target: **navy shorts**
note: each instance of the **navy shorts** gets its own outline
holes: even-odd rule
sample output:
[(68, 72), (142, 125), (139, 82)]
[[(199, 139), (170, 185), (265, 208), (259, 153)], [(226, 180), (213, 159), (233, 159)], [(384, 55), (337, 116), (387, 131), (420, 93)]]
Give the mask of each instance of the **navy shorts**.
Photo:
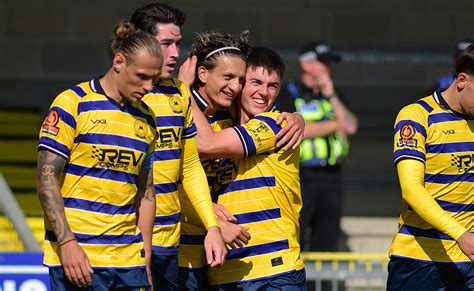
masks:
[(469, 262), (463, 263), (451, 263), (441, 262), (419, 261), (414, 259), (392, 256), (389, 263), (388, 268), (387, 290), (474, 290), (474, 263)]
[(186, 290), (193, 291), (204, 290), (208, 290), (207, 267), (197, 268), (191, 268), (179, 267), (179, 290)]
[(67, 279), (67, 278), (62, 267), (51, 267), (49, 271), (50, 282), (52, 291), (74, 291), (78, 290), (82, 291), (89, 290), (124, 290), (137, 291), (146, 290), (150, 290), (150, 286), (148, 280), (145, 268), (129, 269), (92, 269), (95, 271), (92, 275), (92, 285), (85, 288), (81, 288), (75, 285)]
[(243, 282), (227, 284), (212, 286), (211, 290), (267, 290), (273, 290), (296, 291), (306, 291), (306, 276), (305, 269), (297, 271), (293, 271), (289, 273), (282, 274), (267, 278)]
[(152, 254), (151, 266), (153, 281), (153, 289), (156, 291), (169, 291), (178, 289), (178, 255), (160, 255)]

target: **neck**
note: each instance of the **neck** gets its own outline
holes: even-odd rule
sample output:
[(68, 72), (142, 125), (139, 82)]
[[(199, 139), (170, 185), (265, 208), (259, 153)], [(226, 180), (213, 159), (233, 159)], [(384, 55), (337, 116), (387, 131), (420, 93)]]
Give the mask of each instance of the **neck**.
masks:
[(243, 124), (249, 121), (253, 116), (253, 115), (247, 113), (244, 109), (240, 102), (240, 99), (238, 99), (237, 102), (238, 108), (240, 108), (239, 112), (239, 116), (240, 124)]
[(99, 80), (99, 81), (103, 89), (106, 94), (106, 96), (112, 99), (122, 106), (125, 105), (125, 100), (121, 96), (119, 91), (116, 85), (114, 84), (117, 84), (115, 73), (112, 68)]
[(460, 91), (459, 93), (456, 86), (456, 82), (453, 82), (446, 90), (441, 93), (442, 96), (448, 104), (449, 106), (452, 110), (462, 114), (466, 114), (465, 113), (460, 103)]
[(204, 86), (199, 86), (198, 91), (201, 96), (208, 104), (207, 108), (203, 111), (203, 114), (207, 116), (211, 116), (215, 114), (218, 109), (213, 103), (211, 99), (211, 98), (208, 97), (204, 89)]

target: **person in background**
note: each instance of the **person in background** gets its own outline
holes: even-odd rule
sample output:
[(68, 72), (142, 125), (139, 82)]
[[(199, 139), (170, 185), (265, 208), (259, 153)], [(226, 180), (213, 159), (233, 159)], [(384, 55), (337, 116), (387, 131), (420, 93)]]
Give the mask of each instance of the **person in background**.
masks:
[(337, 251), (340, 234), (340, 219), (342, 212), (343, 193), (342, 166), (349, 150), (348, 136), (357, 133), (358, 119), (343, 103), (341, 93), (334, 85), (331, 75), (331, 65), (341, 60), (341, 56), (333, 52), (328, 45), (322, 42), (312, 42), (303, 46), (300, 51), (298, 60), (301, 72), (301, 79), (285, 85), (278, 99), (277, 107), (283, 111), (297, 111), (302, 114), (306, 122), (303, 141), (300, 147), (300, 165), (301, 189), (303, 200), (303, 207), (301, 213), (301, 243), (303, 251)]
[[(438, 89), (445, 89), (449, 87), (456, 78), (456, 75), (454, 71), (447, 75), (441, 76), (436, 79), (436, 82), (434, 87), (429, 94)], [(456, 44), (453, 56), (453, 63), (455, 62), (460, 52), (470, 45), (474, 42), (466, 39), (457, 43)]]

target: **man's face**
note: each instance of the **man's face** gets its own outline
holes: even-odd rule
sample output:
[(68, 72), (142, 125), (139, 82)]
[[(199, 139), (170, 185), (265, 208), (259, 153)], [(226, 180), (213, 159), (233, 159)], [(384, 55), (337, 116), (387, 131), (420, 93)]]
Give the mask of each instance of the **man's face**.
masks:
[(329, 67), (323, 63), (316, 60), (312, 60), (314, 61), (309, 61), (301, 63), (300, 62), (301, 76), (301, 80), (306, 87), (310, 88), (314, 88), (319, 77), (320, 78), (326, 76), (328, 76), (330, 72)]
[(163, 64), (161, 70), (161, 79), (170, 79), (175, 68), (180, 54), (180, 47), (182, 38), (181, 31), (180, 27), (172, 23), (166, 24), (157, 24), (157, 30), (156, 38), (160, 44), (163, 56)]
[(474, 117), (474, 76), (464, 73), (460, 73), (455, 81), (457, 86), (457, 89), (460, 94), (459, 103), (462, 109), (463, 113), (469, 116)]
[(247, 68), (245, 85), (244, 85), (240, 99), (241, 110), (250, 118), (260, 113), (268, 111), (273, 105), (281, 89), (281, 79), (276, 71), (269, 73), (264, 67), (251, 67)]
[(233, 101), (238, 94), (240, 94), (245, 78), (246, 62), (239, 57), (227, 55), (222, 55), (216, 58), (216, 65), (213, 69), (208, 70), (201, 66), (198, 69), (198, 75), (201, 82), (204, 86), (205, 97), (207, 101), (211, 103), (214, 108), (226, 108), (230, 107)]
[[(128, 64), (122, 55), (118, 54), (114, 57), (114, 66), (120, 69), (118, 73), (117, 84), (118, 91), (123, 100), (123, 101), (132, 103), (141, 100), (146, 93), (152, 90), (154, 84), (159, 78), (161, 73), (162, 59), (151, 55), (144, 51), (142, 51), (133, 57)], [(119, 59), (122, 58), (123, 62)]]

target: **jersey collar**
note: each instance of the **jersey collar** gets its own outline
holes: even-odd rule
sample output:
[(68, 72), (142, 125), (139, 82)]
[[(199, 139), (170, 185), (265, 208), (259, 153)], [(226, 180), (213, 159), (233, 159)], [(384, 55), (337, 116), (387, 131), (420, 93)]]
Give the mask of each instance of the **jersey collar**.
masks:
[(191, 91), (192, 97), (193, 95), (194, 100), (198, 106), (201, 111), (203, 112), (207, 109), (209, 105), (208, 103), (202, 96), (198, 91), (196, 87), (192, 87)]
[(89, 81), (89, 84), (93, 92), (100, 94), (106, 97), (109, 101), (110, 102), (122, 110), (127, 107), (132, 106), (130, 103), (125, 103), (123, 106), (121, 105), (116, 101), (112, 98), (107, 95), (100, 83), (99, 80), (102, 76), (93, 79)]
[(449, 105), (443, 97), (442, 98), (441, 90), (437, 90), (433, 93), (433, 97), (436, 102), (442, 107), (446, 109), (450, 110), (454, 112), (450, 107)]

